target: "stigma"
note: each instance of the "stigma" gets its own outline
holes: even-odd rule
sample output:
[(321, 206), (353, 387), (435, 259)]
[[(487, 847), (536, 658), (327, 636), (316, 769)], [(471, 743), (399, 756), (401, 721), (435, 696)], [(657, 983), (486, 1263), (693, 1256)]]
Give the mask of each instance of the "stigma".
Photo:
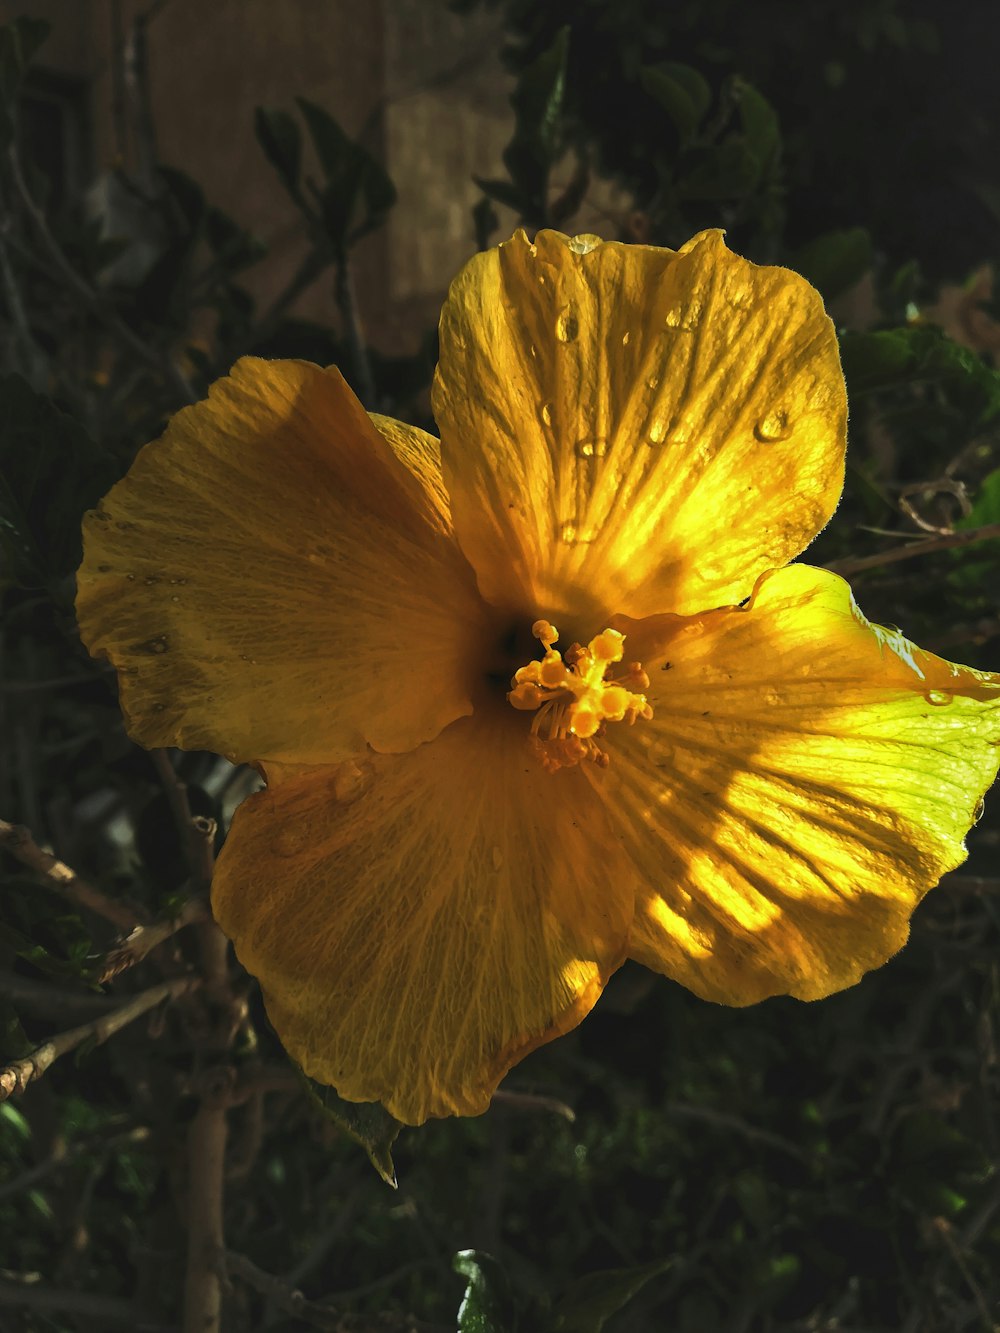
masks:
[(650, 680), (639, 662), (629, 664), (623, 673), (610, 678), (607, 673), (624, 659), (624, 634), (606, 628), (584, 647), (574, 643), (563, 655), (554, 649), (559, 631), (546, 620), (537, 620), (532, 626), (532, 634), (544, 647), (544, 658), (530, 662), (516, 671), (507, 699), (518, 710), (536, 712), (531, 727), (531, 742), (546, 770), (553, 771), (588, 760), (606, 768), (610, 758), (599, 742), (609, 722), (633, 723), (640, 718), (648, 721), (653, 715), (645, 693)]

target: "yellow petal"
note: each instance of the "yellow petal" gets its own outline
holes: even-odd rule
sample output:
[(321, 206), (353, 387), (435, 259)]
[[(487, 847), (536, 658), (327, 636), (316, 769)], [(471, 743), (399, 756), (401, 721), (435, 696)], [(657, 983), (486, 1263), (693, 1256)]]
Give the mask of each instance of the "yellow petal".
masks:
[(608, 738), (612, 766), (603, 774), (626, 844), (648, 887), (636, 913), (629, 953), (709, 999), (745, 1005), (777, 992), (812, 1000), (852, 984), (899, 949), (907, 938), (909, 916), (925, 892), (966, 857), (963, 841), (1000, 761), (1000, 677), (956, 666), (916, 648), (899, 635), (870, 625), (857, 610), (846, 582), (829, 573), (798, 565), (762, 577), (749, 604), (689, 620), (667, 615), (636, 624), (620, 620), (630, 653), (642, 658), (651, 679), (652, 720)]
[(464, 719), (412, 753), (310, 772), (274, 773), (272, 785), (239, 808), (218, 865), (213, 890), (213, 909), (246, 968), (260, 979), (270, 1019), (291, 1054), (307, 1072), (351, 1100), (379, 1100), (399, 1119), (416, 1125), (430, 1116), (481, 1113), (506, 1070), (535, 1047), (572, 1028), (586, 1015), (622, 958), (634, 893), (627, 866), (611, 842), (599, 799), (577, 770), (551, 776), (529, 760), (518, 718), (512, 726), (505, 710), (500, 720)]
[(441, 353), (433, 397), (457, 534), (489, 601), (523, 610), (600, 622), (609, 610), (642, 617), (667, 608), (685, 614), (738, 601), (749, 594), (758, 575), (798, 554), (831, 516), (842, 488), (847, 405), (834, 332), (818, 294), (798, 275), (775, 267), (758, 267), (728, 252), (718, 232), (702, 233), (677, 252), (542, 232), (530, 244), (524, 234), (473, 258), (453, 284), (441, 318)]
[(81, 633), (92, 654), (108, 656), (119, 670), (122, 702), (131, 734), (142, 744), (217, 750), (239, 760), (269, 758), (301, 763), (336, 762), (365, 746), (401, 751), (419, 743), (470, 710), (471, 652), (484, 613), (467, 564), (455, 543), (430, 436), (380, 417), (374, 427), (338, 372), (301, 362), (246, 359), (212, 387), (207, 400), (177, 414), (161, 438), (140, 451), (128, 474), (86, 519), (77, 606)]

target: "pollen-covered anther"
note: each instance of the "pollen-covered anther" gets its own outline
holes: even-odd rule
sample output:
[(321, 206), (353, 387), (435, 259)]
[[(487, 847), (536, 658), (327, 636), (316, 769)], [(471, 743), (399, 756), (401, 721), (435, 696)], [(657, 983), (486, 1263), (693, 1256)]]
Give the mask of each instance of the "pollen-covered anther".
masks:
[(551, 623), (540, 619), (532, 625), (532, 634), (543, 644), (544, 656), (516, 670), (507, 699), (516, 710), (536, 712), (531, 727), (531, 742), (544, 766), (551, 771), (577, 764), (586, 759), (606, 768), (610, 759), (594, 738), (604, 734), (607, 722), (649, 720), (653, 714), (644, 692), (650, 680), (639, 662), (631, 662), (623, 674), (609, 679), (606, 673), (623, 660), (624, 635), (608, 628), (591, 640), (586, 648), (574, 643), (561, 655), (554, 647), (559, 633)]

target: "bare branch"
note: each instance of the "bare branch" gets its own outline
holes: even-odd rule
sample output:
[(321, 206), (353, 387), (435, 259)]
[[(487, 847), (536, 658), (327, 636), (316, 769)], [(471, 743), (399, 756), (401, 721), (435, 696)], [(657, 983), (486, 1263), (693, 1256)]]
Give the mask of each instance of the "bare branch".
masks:
[(136, 995), (117, 1009), (90, 1022), (55, 1036), (24, 1058), (12, 1062), (0, 1070), (0, 1102), (7, 1100), (12, 1094), (22, 1092), (29, 1083), (38, 1078), (59, 1058), (77, 1048), (86, 1041), (93, 1040), (99, 1044), (166, 999), (175, 998), (201, 985), (200, 978), (193, 976), (183, 976), (166, 981)]
[(31, 1274), (23, 1281), (15, 1282), (0, 1280), (0, 1307), (5, 1306), (40, 1311), (62, 1311), (95, 1320), (126, 1325), (130, 1333), (175, 1333), (173, 1326), (159, 1322), (152, 1316), (145, 1314), (130, 1302), (105, 1296), (82, 1292), (51, 1290), (36, 1284), (37, 1275)]
[(104, 983), (140, 962), (154, 949), (189, 924), (201, 923), (209, 919), (210, 914), (206, 902), (199, 897), (192, 897), (185, 902), (178, 915), (158, 922), (136, 926), (120, 944), (107, 953), (99, 981)]
[(977, 542), (1000, 539), (1000, 522), (938, 536), (932, 536), (892, 548), (879, 554), (865, 557), (847, 558), (827, 564), (824, 569), (843, 575), (853, 574), (869, 569), (948, 549), (957, 549)]
[(492, 1105), (503, 1105), (517, 1110), (550, 1112), (563, 1118), (571, 1123), (575, 1122), (576, 1115), (572, 1108), (557, 1098), (535, 1094), (511, 1091), (501, 1089), (493, 1094)]
[(0, 819), (0, 845), (36, 874), (48, 885), (80, 907), (85, 908), (111, 922), (121, 930), (130, 931), (140, 923), (138, 913), (123, 902), (112, 899), (80, 877), (68, 866), (38, 846), (27, 828)]
[(223, 1066), (208, 1071), (203, 1086), (201, 1105), (191, 1125), (188, 1142), (188, 1238), (185, 1281), (183, 1333), (220, 1333), (222, 1312), (222, 1283), (217, 1260), (224, 1250), (223, 1210), (224, 1206), (225, 1157), (228, 1134), (227, 1108), (235, 1074), (231, 1066)]
[(277, 1307), (311, 1325), (332, 1333), (446, 1333), (446, 1326), (426, 1322), (407, 1314), (387, 1312), (357, 1315), (342, 1311), (324, 1302), (309, 1301), (300, 1291), (273, 1275), (264, 1271), (243, 1255), (228, 1251), (219, 1260), (227, 1275), (237, 1277), (273, 1302)]

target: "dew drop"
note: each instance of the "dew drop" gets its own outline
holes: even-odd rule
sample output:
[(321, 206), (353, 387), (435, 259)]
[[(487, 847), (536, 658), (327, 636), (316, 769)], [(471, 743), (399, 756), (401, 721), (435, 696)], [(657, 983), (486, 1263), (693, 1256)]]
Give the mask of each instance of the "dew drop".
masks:
[(647, 380), (647, 387), (652, 390), (654, 390), (660, 385), (660, 377), (656, 375), (651, 375)]
[(551, 426), (552, 422), (552, 403), (546, 402), (541, 405), (540, 414), (542, 422), (547, 426)]
[(945, 706), (951, 704), (954, 696), (949, 692), (934, 690), (930, 690), (924, 695), (925, 701), (933, 706)]
[(983, 799), (980, 799), (977, 804), (976, 808), (973, 815), (973, 823), (978, 824), (982, 818), (985, 811), (985, 803)]
[(589, 253), (603, 243), (603, 239), (593, 234), (580, 234), (569, 239), (568, 246), (571, 252), (582, 255)]
[(650, 445), (659, 445), (663, 443), (666, 437), (667, 429), (665, 424), (662, 419), (655, 419), (651, 424), (649, 430), (648, 437)]
[(148, 576), (143, 581), (145, 586), (151, 586), (155, 585), (159, 583), (159, 578), (155, 576)]
[(792, 432), (788, 414), (784, 409), (778, 409), (767, 413), (758, 420), (754, 427), (754, 436), (758, 441), (767, 443), (778, 442), (788, 439)]
[(679, 309), (673, 309), (668, 311), (665, 317), (665, 322), (668, 327), (673, 328), (677, 328), (681, 326), (682, 314)]
[(630, 331), (625, 331), (622, 336), (622, 345), (627, 346), (630, 341)]
[(334, 795), (339, 802), (348, 803), (357, 799), (364, 791), (369, 784), (371, 776), (370, 770), (362, 769), (356, 762), (348, 761), (339, 768), (333, 780)]
[(502, 869), (504, 862), (504, 858), (500, 847), (493, 845), (491, 852), (491, 859), (494, 872), (498, 872)]
[(556, 337), (563, 342), (571, 342), (577, 338), (579, 330), (579, 321), (569, 308), (559, 313), (556, 323)]
[(171, 600), (173, 603), (177, 603), (180, 601), (180, 597), (176, 594), (171, 596)]
[(135, 575), (132, 573), (126, 573), (125, 577), (127, 581), (135, 581)]
[(580, 440), (575, 447), (575, 452), (578, 457), (583, 459), (602, 458), (607, 454), (607, 441), (601, 438)]

